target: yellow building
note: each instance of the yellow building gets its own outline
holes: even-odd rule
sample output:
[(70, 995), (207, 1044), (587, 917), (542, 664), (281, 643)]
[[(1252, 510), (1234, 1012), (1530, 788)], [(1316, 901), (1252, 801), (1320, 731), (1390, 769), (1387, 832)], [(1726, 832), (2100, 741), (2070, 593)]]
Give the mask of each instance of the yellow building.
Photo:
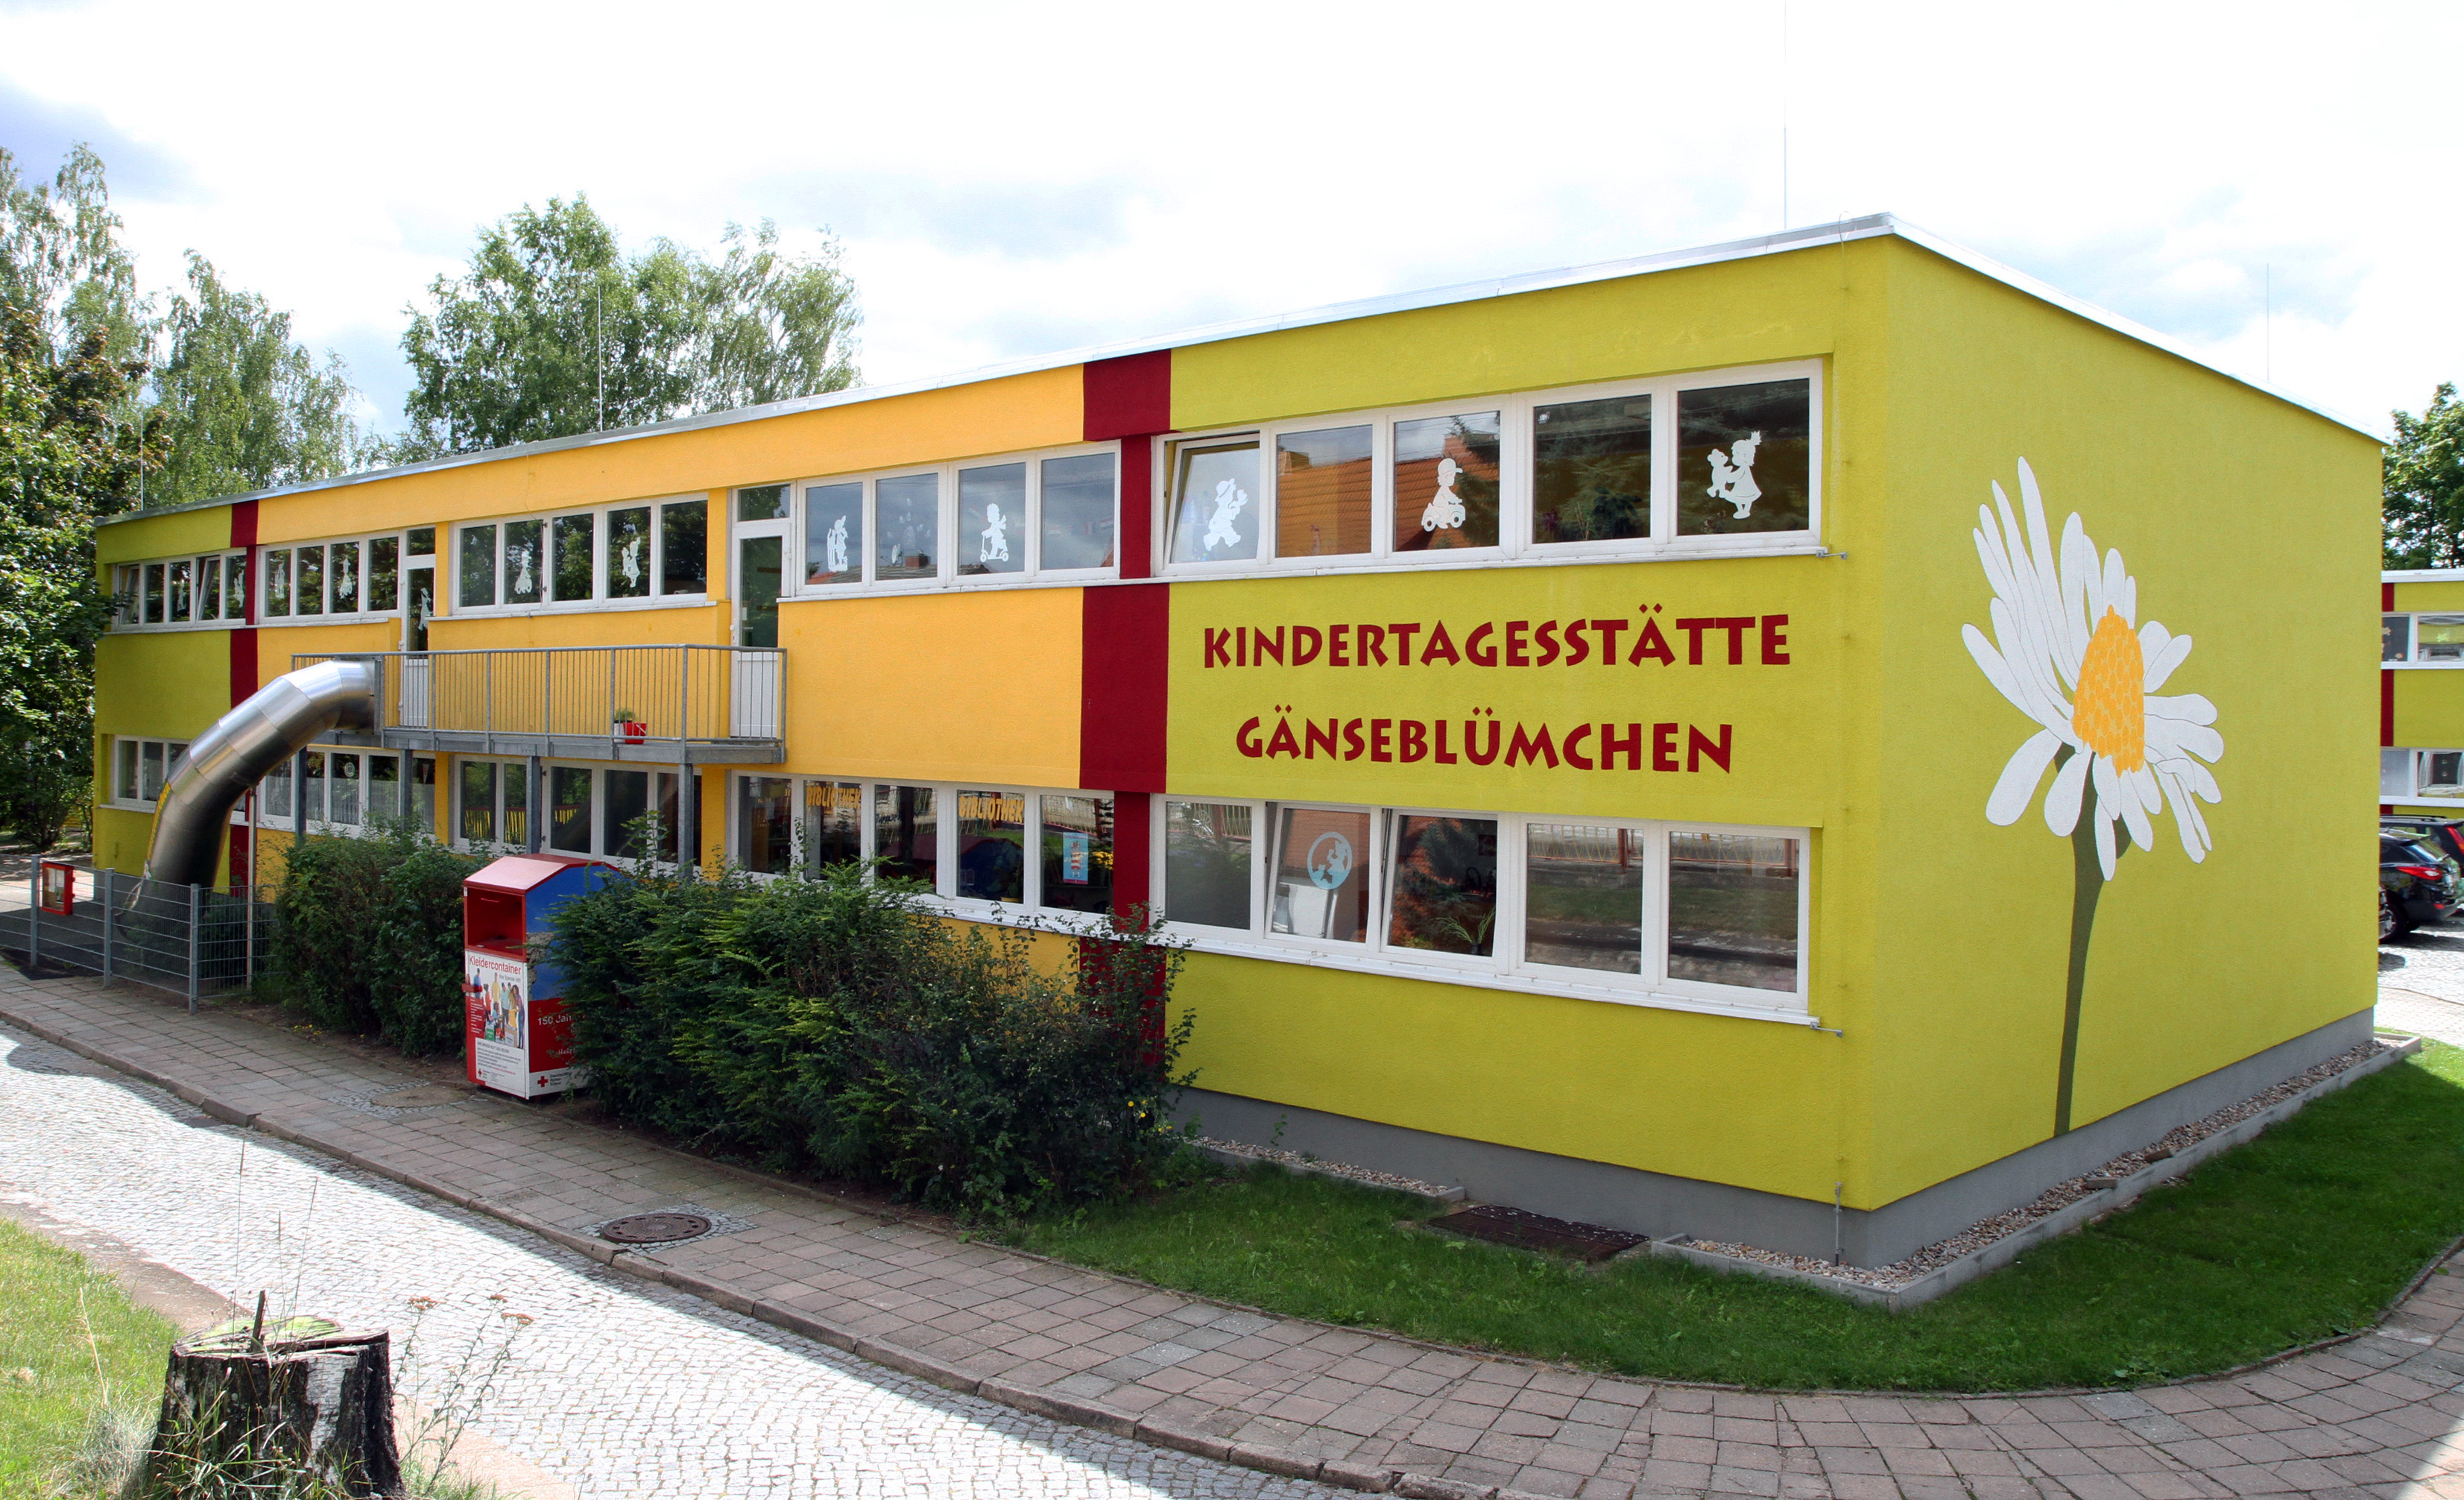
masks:
[(858, 856), (927, 881), (959, 920), (1151, 905), (1194, 950), (1175, 1003), (1193, 1009), (1203, 1130), (1465, 1184), (1477, 1198), (1631, 1228), (1884, 1263), (2366, 1038), (2374, 991), (2361, 849), (2323, 838), (2365, 795), (2352, 598), (2378, 561), (2376, 441), (2206, 366), (2151, 336), (1887, 217), (1723, 247), (1361, 304), (912, 386), (879, 387), (449, 459), (127, 518), (103, 528), (102, 562), (132, 601), (100, 652), (98, 854), (136, 871), (153, 792), (186, 742), (257, 686), (319, 657), (373, 654), (385, 669), (376, 731), (331, 737), (233, 815), (232, 859), (271, 870), (296, 827), (345, 833), (403, 796), (451, 840), (629, 857), (627, 825), (663, 806), (697, 859), (776, 873)]
[(2452, 817), (2464, 807), (2464, 569), (2386, 571), (2381, 574), (2382, 649), (2380, 720), (2382, 813), (2415, 813), (2435, 808)]

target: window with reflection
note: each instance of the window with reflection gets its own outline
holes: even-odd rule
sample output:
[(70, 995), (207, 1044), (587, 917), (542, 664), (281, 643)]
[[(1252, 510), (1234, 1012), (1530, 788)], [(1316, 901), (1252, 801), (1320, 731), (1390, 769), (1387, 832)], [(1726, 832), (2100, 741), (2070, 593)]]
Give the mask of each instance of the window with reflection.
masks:
[(606, 512), (605, 564), (607, 597), (615, 598), (648, 598), (651, 592), (650, 510), (647, 507), (632, 507)]
[(1113, 566), (1117, 508), (1116, 464), (1113, 453), (1100, 452), (1042, 460), (1041, 469), (1042, 552), (1039, 566), (1045, 570), (1093, 569)]
[(1528, 827), (1525, 931), (1526, 958), (1529, 962), (1630, 975), (1641, 974), (1645, 837), (1633, 828), (1602, 825), (1532, 823)]
[(1023, 900), (1025, 862), (1025, 798), (1020, 793), (961, 789), (957, 794), (957, 896), (998, 902), (1019, 902)]
[(330, 757), (329, 795), (327, 822), (342, 826), (356, 826), (361, 822), (362, 757), (356, 754), (333, 753)]
[(677, 858), (679, 810), (675, 774), (612, 768), (599, 773), (604, 783), (605, 833), (605, 846), (614, 858), (640, 859), (649, 852), (645, 831), (651, 828), (652, 796), (656, 792), (656, 861), (673, 863)]
[(372, 612), (390, 612), (399, 607), (399, 539), (389, 536), (371, 539), (368, 544), (367, 592), (365, 607)]
[(372, 755), (364, 758), (366, 772), (366, 809), (370, 825), (400, 820), (406, 812), (401, 797), (402, 758), (393, 754)]
[(1045, 795), (1038, 799), (1042, 855), (1040, 901), (1043, 907), (1080, 912), (1105, 912), (1111, 907), (1114, 855), (1113, 802), (1110, 797)]
[(709, 503), (707, 498), (663, 504), (660, 508), (661, 593), (665, 595), (701, 594), (707, 591), (707, 541)]
[(459, 765), (460, 838), (469, 843), (494, 843), (496, 839), (496, 793), (499, 767), (496, 762), (464, 759)]
[(1171, 444), (1173, 523), (1171, 561), (1181, 563), (1258, 559), (1259, 555), (1260, 445), (1255, 438)]
[(356, 540), (332, 543), (329, 549), (329, 575), (333, 613), (357, 613), (363, 607), (361, 593), (361, 545)]
[(324, 551), (322, 547), (312, 546), (298, 548), (296, 553), (296, 615), (317, 615), (324, 612)]
[(854, 783), (807, 782), (804, 785), (804, 861), (807, 873), (817, 875), (831, 868), (862, 861), (862, 783)]
[(1684, 536), (1806, 530), (1810, 525), (1810, 381), (1798, 379), (1680, 391), (1678, 398), (1678, 534)]
[(1372, 867), (1371, 813), (1312, 807), (1281, 808), (1268, 925), (1273, 933), (1315, 939), (1365, 944), (1370, 932)]
[(167, 564), (152, 563), (143, 568), (143, 618), (146, 623), (165, 623)]
[(738, 861), (746, 871), (756, 873), (783, 874), (794, 870), (793, 838), (794, 821), (793, 782), (788, 778), (746, 777), (738, 779), (739, 817), (737, 843)]
[(1500, 543), (1499, 509), (1502, 451), (1502, 413), (1492, 411), (1402, 421), (1394, 424), (1394, 499), (1392, 549), (1396, 554), (1491, 547)]
[(957, 571), (963, 576), (1023, 573), (1024, 569), (1028, 538), (1026, 528), (1026, 465), (1021, 462), (960, 470), (957, 474), (959, 563)]
[(939, 553), (938, 529), (939, 513), (938, 475), (930, 474), (887, 478), (874, 482), (877, 550), (874, 577), (881, 580), (936, 577)]
[(1651, 397), (1638, 395), (1537, 406), (1533, 410), (1533, 486), (1532, 542), (1545, 543), (1645, 539), (1651, 535), (1652, 483)]
[(861, 582), (866, 547), (863, 496), (864, 486), (859, 482), (809, 486), (804, 490), (805, 580), (810, 585), (836, 585)]
[(1276, 550), (1278, 557), (1292, 558), (1367, 553), (1372, 550), (1372, 429), (1366, 425), (1281, 434), (1276, 437)]
[(1485, 957), (1492, 953), (1497, 898), (1498, 826), (1495, 820), (1413, 814), (1396, 815), (1387, 941), (1393, 948)]
[(198, 559), (198, 619), (213, 620), (222, 618), (222, 599), (223, 559), (215, 557)]
[(526, 846), (529, 838), (528, 820), (528, 805), (530, 799), (529, 767), (522, 764), (506, 764), (501, 775), (502, 838), (507, 845), (517, 847)]
[(737, 520), (754, 521), (789, 518), (790, 490), (788, 485), (782, 483), (741, 488), (737, 492)]
[(463, 608), (485, 608), (495, 605), (496, 574), (496, 527), (492, 524), (462, 527), (458, 540), (459, 561), (459, 588), (456, 606)]
[(192, 579), (194, 563), (192, 559), (180, 559), (167, 563), (166, 593), (166, 621), (173, 623), (189, 622), (192, 617)]
[(504, 551), (503, 560), (504, 602), (508, 605), (529, 605), (542, 602), (545, 590), (544, 545), (545, 521), (539, 519), (510, 521), (504, 524)]
[(593, 851), (593, 790), (594, 773), (590, 768), (559, 766), (548, 769), (549, 816), (546, 844), (551, 850), (573, 854), (587, 854)]
[(1788, 992), (1797, 989), (1799, 840), (1760, 834), (1674, 831), (1669, 834), (1667, 970), (1670, 979)]
[(327, 819), (326, 786), (327, 777), (327, 756), (325, 752), (311, 750), (299, 759), (305, 763), (300, 791), (301, 811), (310, 822), (321, 822)]
[(874, 814), (874, 851), (882, 877), (920, 881), (928, 890), (935, 887), (937, 873), (937, 825), (935, 821), (933, 787), (881, 784), (875, 788)]
[(594, 565), (597, 516), (590, 514), (555, 517), (550, 525), (550, 581), (553, 598), (560, 602), (586, 601), (594, 597)]
[(264, 562), (266, 579), (265, 613), (272, 618), (291, 615), (292, 591), (290, 564), (292, 555), (286, 550), (276, 550), (266, 553)]

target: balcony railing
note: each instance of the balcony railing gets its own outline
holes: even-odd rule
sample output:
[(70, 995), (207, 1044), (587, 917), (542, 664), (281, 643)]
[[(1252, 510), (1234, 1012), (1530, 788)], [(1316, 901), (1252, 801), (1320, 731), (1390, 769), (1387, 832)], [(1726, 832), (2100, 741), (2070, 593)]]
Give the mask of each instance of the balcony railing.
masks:
[(381, 669), (377, 734), (362, 738), (385, 746), (472, 754), (510, 754), (664, 762), (731, 761), (759, 764), (783, 761), (784, 651), (720, 646), (655, 645), (294, 655), (294, 670), (338, 655), (372, 662)]

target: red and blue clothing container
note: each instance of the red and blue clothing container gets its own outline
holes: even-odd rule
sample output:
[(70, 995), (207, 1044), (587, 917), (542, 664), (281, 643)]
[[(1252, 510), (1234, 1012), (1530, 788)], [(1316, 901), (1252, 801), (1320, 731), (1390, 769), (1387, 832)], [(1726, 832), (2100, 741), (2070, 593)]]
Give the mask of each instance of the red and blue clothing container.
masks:
[(583, 1070), (572, 1066), (571, 1026), (562, 998), (563, 978), (558, 967), (535, 960), (531, 943), (546, 936), (553, 914), (565, 902), (626, 876), (622, 871), (600, 862), (553, 854), (524, 854), (500, 857), (465, 880), (464, 976), (467, 1070), (473, 1084), (525, 1099), (561, 1092), (583, 1082)]

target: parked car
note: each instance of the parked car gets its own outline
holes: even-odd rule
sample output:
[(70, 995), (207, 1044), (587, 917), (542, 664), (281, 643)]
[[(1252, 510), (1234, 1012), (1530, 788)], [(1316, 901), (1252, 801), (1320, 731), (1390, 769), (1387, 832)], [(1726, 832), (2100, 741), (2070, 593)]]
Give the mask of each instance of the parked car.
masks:
[(2391, 834), (2420, 843), (2443, 855), (2454, 867), (2464, 870), (2464, 820), (2430, 814), (2382, 814), (2380, 821), (2383, 835)]
[(2459, 898), (2459, 881), (2454, 868), (2432, 849), (2420, 842), (2384, 831), (2381, 840), (2381, 937), (2403, 934), (2423, 923), (2437, 920), (2455, 908)]

